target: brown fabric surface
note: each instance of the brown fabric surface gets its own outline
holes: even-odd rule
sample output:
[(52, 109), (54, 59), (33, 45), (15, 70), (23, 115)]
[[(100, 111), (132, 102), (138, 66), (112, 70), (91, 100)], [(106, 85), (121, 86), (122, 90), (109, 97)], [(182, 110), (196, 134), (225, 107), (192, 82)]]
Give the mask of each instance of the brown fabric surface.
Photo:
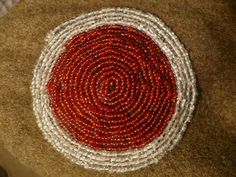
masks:
[(14, 4), (18, 2), (20, 0), (0, 0), (0, 17), (6, 14), (14, 5)]
[[(5, 148), (9, 151), (21, 162), (43, 177), (148, 177), (180, 176), (187, 177), (211, 176), (228, 177), (236, 175), (233, 162), (235, 158), (235, 145), (233, 141), (236, 134), (235, 109), (236, 105), (235, 98), (235, 80), (236, 72), (235, 51), (236, 35), (235, 14), (236, 5), (235, 1), (219, 0), (148, 0), (144, 1), (138, 0), (73, 0), (69, 1), (61, 0), (22, 0), (5, 16), (0, 19), (0, 140)], [(44, 39), (48, 31), (75, 16), (105, 7), (115, 7), (113, 6), (132, 7), (155, 14), (165, 21), (179, 37), (189, 51), (198, 82), (199, 97), (194, 116), (183, 138), (173, 151), (169, 153), (159, 163), (137, 171), (122, 174), (99, 172), (92, 170), (87, 170), (82, 167), (72, 163), (55, 150), (44, 139), (37, 125), (32, 109), (32, 101), (30, 87), (32, 76), (32, 71), (44, 45)]]

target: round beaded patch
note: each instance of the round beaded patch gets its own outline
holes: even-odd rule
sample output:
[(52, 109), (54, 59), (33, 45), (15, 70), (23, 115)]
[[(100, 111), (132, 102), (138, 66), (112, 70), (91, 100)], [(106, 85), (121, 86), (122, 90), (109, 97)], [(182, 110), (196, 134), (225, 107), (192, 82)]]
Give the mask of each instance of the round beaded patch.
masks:
[(180, 139), (193, 112), (196, 94), (195, 80), (187, 52), (174, 34), (158, 17), (135, 10), (126, 8), (110, 8), (81, 15), (59, 26), (49, 33), (46, 39), (47, 44), (41, 55), (35, 68), (32, 84), (33, 105), (39, 127), (43, 132), (45, 137), (56, 149), (74, 162), (87, 168), (120, 172), (130, 171), (138, 169), (159, 161), (165, 153), (172, 149)]

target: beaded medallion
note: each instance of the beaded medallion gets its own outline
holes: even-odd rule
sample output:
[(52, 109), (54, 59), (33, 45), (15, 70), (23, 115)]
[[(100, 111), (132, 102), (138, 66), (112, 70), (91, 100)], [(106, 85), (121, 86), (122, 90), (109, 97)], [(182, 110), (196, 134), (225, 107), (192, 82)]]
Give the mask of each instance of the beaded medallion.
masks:
[(47, 44), (41, 55), (35, 68), (32, 84), (33, 105), (39, 127), (48, 141), (59, 151), (74, 162), (87, 168), (117, 172), (122, 172), (135, 170), (157, 162), (179, 141), (193, 112), (196, 94), (195, 81), (188, 54), (173, 32), (157, 17), (136, 10), (125, 8), (110, 8), (81, 15), (59, 26), (49, 33), (46, 39)]

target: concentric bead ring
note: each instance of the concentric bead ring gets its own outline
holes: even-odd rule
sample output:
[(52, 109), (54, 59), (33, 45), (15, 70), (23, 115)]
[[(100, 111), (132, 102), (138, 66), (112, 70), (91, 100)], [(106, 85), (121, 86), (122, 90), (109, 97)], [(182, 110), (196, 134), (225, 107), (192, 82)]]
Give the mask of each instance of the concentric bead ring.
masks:
[(173, 148), (180, 139), (186, 127), (186, 123), (190, 120), (196, 97), (195, 79), (187, 52), (174, 34), (158, 17), (138, 11), (126, 8), (110, 8), (81, 15), (59, 26), (49, 33), (46, 39), (47, 45), (40, 57), (35, 69), (32, 84), (33, 105), (39, 126), (46, 138), (56, 149), (74, 162), (87, 168), (120, 172), (135, 170), (157, 162), (167, 152)]

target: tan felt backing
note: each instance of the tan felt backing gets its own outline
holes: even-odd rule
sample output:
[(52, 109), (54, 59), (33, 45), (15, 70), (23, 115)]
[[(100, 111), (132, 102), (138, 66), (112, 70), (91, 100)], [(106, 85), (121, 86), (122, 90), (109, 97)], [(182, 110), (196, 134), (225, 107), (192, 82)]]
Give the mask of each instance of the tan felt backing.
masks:
[[(235, 109), (236, 105), (235, 98), (235, 86), (236, 66), (235, 57), (236, 30), (235, 15), (236, 3), (232, 0), (139, 0), (72, 0), (68, 1), (62, 0), (21, 0), (10, 12), (0, 19), (0, 141), (7, 150), (22, 163), (30, 168), (36, 173), (43, 177), (162, 177), (168, 176), (175, 177), (223, 176), (231, 177), (235, 175), (233, 160), (235, 156), (235, 145), (233, 141), (236, 135)], [(198, 82), (199, 97), (193, 118), (183, 138), (173, 151), (163, 158), (160, 163), (138, 171), (121, 174), (101, 172), (86, 169), (72, 163), (55, 150), (43, 138), (42, 134), (37, 126), (35, 117), (32, 108), (32, 101), (30, 89), (33, 68), (44, 46), (44, 39), (48, 31), (62, 23), (84, 12), (88, 12), (106, 7), (115, 7), (118, 6), (135, 8), (152, 13), (160, 17), (178, 36), (189, 52)]]

